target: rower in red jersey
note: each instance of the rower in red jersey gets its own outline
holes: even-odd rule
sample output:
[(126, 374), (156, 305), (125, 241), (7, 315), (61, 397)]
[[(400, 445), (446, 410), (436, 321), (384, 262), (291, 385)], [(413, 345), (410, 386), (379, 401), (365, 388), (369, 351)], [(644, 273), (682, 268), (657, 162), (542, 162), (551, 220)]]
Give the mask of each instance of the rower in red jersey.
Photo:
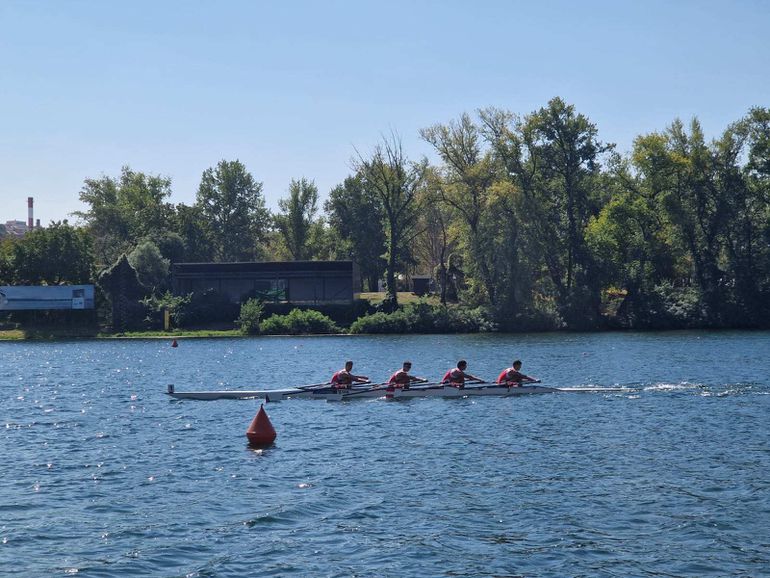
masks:
[(389, 387), (409, 389), (410, 383), (415, 382), (424, 383), (428, 381), (427, 379), (413, 376), (409, 374), (412, 365), (410, 361), (405, 361), (401, 369), (392, 374), (387, 383)]
[(465, 380), (471, 380), (480, 383), (485, 383), (485, 381), (465, 372), (468, 363), (464, 360), (459, 360), (456, 367), (448, 371), (447, 372), (442, 379), (442, 384), (463, 389), (465, 385)]
[(365, 376), (358, 376), (351, 373), (353, 366), (353, 362), (349, 360), (346, 361), (344, 369), (337, 371), (332, 377), (330, 382), (333, 389), (349, 389), (353, 383), (369, 383), (369, 378)]
[(510, 387), (520, 387), (524, 382), (531, 383), (540, 383), (540, 380), (526, 375), (520, 372), (523, 363), (519, 360), (514, 361), (512, 366), (502, 371), (497, 379), (497, 383), (503, 385)]

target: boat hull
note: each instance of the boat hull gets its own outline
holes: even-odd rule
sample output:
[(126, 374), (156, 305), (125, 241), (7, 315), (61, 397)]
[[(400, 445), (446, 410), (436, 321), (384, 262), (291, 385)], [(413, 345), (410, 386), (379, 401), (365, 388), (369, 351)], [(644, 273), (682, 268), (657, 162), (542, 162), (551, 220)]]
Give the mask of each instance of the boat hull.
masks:
[(437, 398), (461, 398), (483, 396), (511, 397), (534, 394), (561, 392), (608, 393), (626, 391), (626, 388), (602, 388), (598, 387), (558, 388), (536, 385), (513, 387), (502, 387), (493, 385), (471, 386), (461, 389), (449, 386), (434, 385), (426, 387), (414, 387), (407, 389), (397, 388), (389, 391), (385, 386), (362, 388), (354, 388), (350, 390), (334, 390), (330, 388), (311, 389), (239, 390), (184, 392), (168, 391), (168, 395), (176, 399), (207, 400), (230, 399), (267, 399), (273, 401), (285, 399), (311, 399), (331, 401), (345, 401), (359, 399), (371, 399), (384, 398), (388, 399)]

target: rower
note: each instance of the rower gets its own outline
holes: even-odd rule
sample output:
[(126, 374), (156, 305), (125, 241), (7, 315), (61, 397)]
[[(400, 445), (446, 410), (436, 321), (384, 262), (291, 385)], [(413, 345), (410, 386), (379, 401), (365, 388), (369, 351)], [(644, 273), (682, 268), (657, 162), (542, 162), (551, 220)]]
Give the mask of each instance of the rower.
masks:
[(514, 361), (512, 366), (502, 371), (497, 379), (497, 383), (509, 387), (520, 387), (523, 382), (532, 383), (540, 383), (540, 380), (526, 375), (520, 372), (523, 363), (519, 360)]
[(405, 361), (401, 369), (392, 374), (387, 383), (389, 387), (401, 388), (405, 390), (409, 389), (410, 383), (415, 382), (424, 383), (428, 381), (427, 379), (410, 375), (409, 372), (411, 369), (412, 365), (410, 361)]
[(465, 385), (465, 380), (471, 380), (480, 383), (485, 383), (485, 381), (481, 379), (466, 373), (467, 363), (465, 360), (459, 360), (456, 367), (448, 371), (447, 372), (442, 379), (441, 383), (444, 385), (448, 385), (452, 387), (456, 387), (459, 389), (463, 389)]
[(351, 373), (353, 366), (353, 362), (349, 360), (345, 362), (344, 368), (334, 373), (330, 381), (333, 389), (350, 389), (353, 383), (369, 383), (369, 378), (365, 376), (358, 376)]

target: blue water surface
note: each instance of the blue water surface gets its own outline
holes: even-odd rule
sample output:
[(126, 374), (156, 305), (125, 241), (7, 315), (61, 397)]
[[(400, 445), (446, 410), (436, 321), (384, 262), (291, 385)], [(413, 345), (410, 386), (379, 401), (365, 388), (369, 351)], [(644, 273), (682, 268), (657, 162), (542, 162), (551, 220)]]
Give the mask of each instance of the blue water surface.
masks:
[[(169, 340), (111, 340), (46, 343), (0, 343), (0, 576), (167, 576), (190, 577), (295, 576), (447, 576), (770, 576), (770, 332), (654, 333), (190, 339), (171, 349)], [(341, 403), (295, 400), (265, 405), (279, 436), (274, 446), (261, 452), (248, 448), (244, 432), (260, 406), (258, 400), (174, 401), (163, 393), (170, 382), (179, 390), (276, 388), (325, 380), (349, 358), (356, 361), (355, 371), (380, 382), (409, 358), (415, 373), (436, 380), (460, 358), (467, 358), (471, 373), (491, 380), (517, 357), (525, 361), (523, 370), (554, 386), (628, 386), (628, 391), (613, 393), (564, 393), (505, 398), (362, 400)]]

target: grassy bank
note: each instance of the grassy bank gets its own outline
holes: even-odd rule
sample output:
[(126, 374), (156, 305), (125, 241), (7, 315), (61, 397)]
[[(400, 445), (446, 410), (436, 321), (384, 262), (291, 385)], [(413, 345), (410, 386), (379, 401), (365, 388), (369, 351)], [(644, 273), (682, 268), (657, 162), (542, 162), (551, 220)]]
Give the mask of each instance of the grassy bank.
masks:
[(244, 335), (237, 329), (224, 330), (218, 329), (206, 329), (163, 331), (144, 331), (111, 333), (82, 328), (47, 327), (43, 328), (38, 327), (34, 328), (0, 330), (0, 341), (48, 340), (99, 339), (134, 338), (195, 338), (218, 337), (240, 337)]

